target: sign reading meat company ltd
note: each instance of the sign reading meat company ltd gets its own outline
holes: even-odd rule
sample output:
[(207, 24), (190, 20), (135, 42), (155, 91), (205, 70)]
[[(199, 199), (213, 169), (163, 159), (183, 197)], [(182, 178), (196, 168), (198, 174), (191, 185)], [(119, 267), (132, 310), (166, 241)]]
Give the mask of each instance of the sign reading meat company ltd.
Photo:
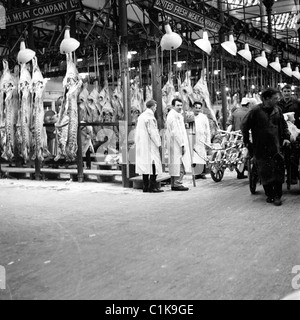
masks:
[(167, 14), (169, 14), (181, 19), (199, 26), (203, 28), (205, 26), (206, 29), (216, 33), (218, 33), (221, 27), (221, 23), (206, 17), (205, 16), (182, 5), (176, 2), (169, 0), (156, 0), (154, 7), (157, 9), (161, 10)]
[(24, 7), (21, 9), (10, 11), (7, 12), (6, 17), (6, 25), (10, 26), (22, 23), (27, 23), (27, 22), (39, 20), (59, 15), (64, 14), (71, 12), (80, 11), (82, 8), (81, 0), (55, 0), (57, 1), (47, 2), (32, 6)]

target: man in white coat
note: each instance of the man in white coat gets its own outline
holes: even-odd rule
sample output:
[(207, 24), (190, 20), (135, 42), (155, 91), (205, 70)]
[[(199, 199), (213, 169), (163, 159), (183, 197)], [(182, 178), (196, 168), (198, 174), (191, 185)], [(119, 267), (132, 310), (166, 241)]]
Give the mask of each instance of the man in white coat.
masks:
[(153, 100), (149, 100), (146, 105), (147, 109), (138, 117), (135, 136), (136, 152), (136, 173), (142, 175), (143, 175), (143, 192), (158, 193), (163, 192), (163, 190), (158, 189), (156, 181), (157, 175), (162, 173), (162, 166), (160, 152), (161, 142), (161, 138), (158, 130), (157, 121), (154, 115), (157, 107), (157, 102)]
[(182, 181), (184, 176), (187, 172), (191, 172), (191, 156), (188, 137), (187, 134), (182, 113), (183, 104), (181, 99), (175, 98), (172, 102), (172, 108), (168, 114), (166, 122), (166, 135), (168, 151), (168, 155), (169, 173), (171, 177), (171, 189), (174, 191), (187, 191), (190, 190), (182, 185)]
[(194, 132), (195, 136), (193, 147), (193, 162), (196, 166), (195, 171), (199, 178), (206, 179), (205, 173), (206, 167), (206, 163), (207, 155), (206, 148), (205, 144), (211, 145), (211, 134), (209, 122), (208, 117), (202, 113), (202, 109), (203, 105), (200, 101), (195, 101), (193, 111), (195, 116), (194, 121)]

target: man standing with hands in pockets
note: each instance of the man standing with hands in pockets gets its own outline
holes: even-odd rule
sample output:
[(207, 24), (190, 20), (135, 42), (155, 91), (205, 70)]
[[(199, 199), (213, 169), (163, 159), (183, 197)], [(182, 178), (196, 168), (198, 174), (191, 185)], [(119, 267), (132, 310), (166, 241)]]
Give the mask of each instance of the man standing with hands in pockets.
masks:
[(140, 115), (137, 121), (136, 132), (135, 136), (136, 150), (136, 173), (143, 175), (143, 192), (156, 193), (160, 193), (164, 191), (159, 189), (158, 190), (156, 181), (157, 175), (162, 173), (162, 166), (160, 153), (161, 143), (161, 138), (158, 129), (157, 125), (157, 121), (154, 115), (157, 107), (157, 102), (154, 100), (149, 100), (146, 105), (147, 109)]
[(172, 191), (187, 191), (190, 189), (183, 186), (182, 183), (183, 178), (186, 172), (191, 172), (191, 155), (190, 151), (188, 138), (187, 133), (185, 128), (184, 119), (182, 113), (183, 108), (183, 104), (181, 99), (175, 98), (172, 102), (172, 108), (168, 114), (166, 122), (166, 135), (168, 150), (168, 155), (169, 173), (171, 177), (171, 187)]

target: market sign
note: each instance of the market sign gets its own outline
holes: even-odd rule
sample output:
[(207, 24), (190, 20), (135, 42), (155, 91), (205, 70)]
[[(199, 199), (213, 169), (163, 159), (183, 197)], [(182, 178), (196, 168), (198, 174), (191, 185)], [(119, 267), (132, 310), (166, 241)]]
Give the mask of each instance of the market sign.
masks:
[(222, 25), (218, 22), (214, 20), (208, 18), (203, 15), (184, 6), (176, 2), (169, 0), (156, 0), (154, 6), (157, 9), (162, 11), (167, 14), (172, 15), (176, 17), (184, 20), (190, 23), (194, 24), (203, 28), (205, 24), (206, 29), (216, 33), (218, 33)]
[(24, 7), (21, 9), (11, 11), (7, 11), (6, 16), (6, 25), (11, 26), (22, 23), (26, 23), (32, 21), (40, 20), (51, 17), (81, 10), (82, 8), (81, 0), (58, 0), (49, 2), (32, 6)]
[(300, 62), (300, 57), (297, 56), (293, 54), (288, 53), (284, 51), (283, 54), (283, 58), (287, 60), (292, 61), (297, 63)]
[(250, 47), (251, 46), (262, 50), (262, 47), (267, 53), (271, 53), (273, 51), (273, 47), (267, 44), (263, 43), (259, 40), (249, 37), (243, 34), (241, 34), (238, 39), (239, 41), (243, 43), (248, 43)]

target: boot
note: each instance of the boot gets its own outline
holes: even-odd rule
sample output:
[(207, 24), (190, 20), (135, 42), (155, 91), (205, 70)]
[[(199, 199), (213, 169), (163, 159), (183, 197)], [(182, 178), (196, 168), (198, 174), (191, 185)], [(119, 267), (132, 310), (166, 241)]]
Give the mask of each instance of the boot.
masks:
[(143, 192), (145, 193), (149, 192), (149, 175), (143, 175)]
[(149, 191), (151, 193), (161, 193), (165, 191), (162, 190), (157, 188), (156, 175), (152, 175), (150, 176)]

